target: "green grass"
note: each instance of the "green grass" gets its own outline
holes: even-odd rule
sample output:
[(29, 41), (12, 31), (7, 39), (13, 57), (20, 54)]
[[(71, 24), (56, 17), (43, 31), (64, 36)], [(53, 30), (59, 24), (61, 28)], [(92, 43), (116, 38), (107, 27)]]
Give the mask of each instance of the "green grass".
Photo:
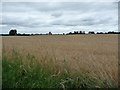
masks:
[[(77, 75), (72, 74), (69, 72), (62, 72), (61, 74), (57, 74), (49, 68), (46, 67), (48, 66), (45, 66), (39, 63), (38, 62), (35, 58), (35, 57), (29, 54), (26, 59), (22, 57), (19, 53), (14, 50), (13, 49), (12, 58), (10, 58), (6, 55), (3, 52), (2, 63), (2, 87), (5, 88), (60, 88), (64, 89), (71, 88), (107, 88), (114, 88), (118, 87), (111, 82), (108, 82), (102, 81), (98, 79), (96, 79), (91, 76), (84, 73)], [(28, 61), (28, 63), (25, 63), (25, 61)]]

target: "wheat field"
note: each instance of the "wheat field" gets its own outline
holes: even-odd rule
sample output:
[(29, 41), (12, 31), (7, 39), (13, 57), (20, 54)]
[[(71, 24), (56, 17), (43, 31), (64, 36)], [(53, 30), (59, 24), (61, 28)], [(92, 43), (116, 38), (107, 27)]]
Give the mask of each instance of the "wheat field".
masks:
[(2, 38), (2, 42), (3, 48), (9, 58), (13, 57), (12, 56), (11, 54), (12, 50), (13, 49), (17, 50), (23, 57), (30, 54), (31, 55), (32, 55), (38, 60), (40, 64), (46, 65), (50, 68), (51, 68), (58, 73), (61, 73), (66, 68), (70, 73), (77, 74), (82, 73), (86, 73), (90, 75), (95, 78), (99, 78), (106, 81), (111, 80), (112, 82), (117, 84), (118, 80), (118, 35), (39, 35), (37, 36), (3, 36)]

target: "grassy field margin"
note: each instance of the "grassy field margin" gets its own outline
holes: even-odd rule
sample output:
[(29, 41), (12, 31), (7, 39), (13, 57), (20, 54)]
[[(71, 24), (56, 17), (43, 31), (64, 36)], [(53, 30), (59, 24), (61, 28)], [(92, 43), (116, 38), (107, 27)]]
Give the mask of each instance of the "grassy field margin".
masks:
[[(4, 50), (3, 49), (2, 66), (2, 87), (5, 88), (60, 88), (64, 89), (71, 88), (117, 88), (117, 86), (111, 81), (103, 81), (99, 79), (97, 79), (88, 75), (84, 73), (80, 74), (81, 75), (77, 75), (71, 74), (66, 68), (65, 71), (61, 73), (57, 73), (51, 70), (51, 68), (49, 68), (41, 63), (38, 62), (35, 57), (29, 54), (24, 59), (20, 54), (19, 52), (14, 49), (13, 48), (11, 58), (10, 58), (6, 55)], [(26, 62), (28, 63), (25, 63)]]

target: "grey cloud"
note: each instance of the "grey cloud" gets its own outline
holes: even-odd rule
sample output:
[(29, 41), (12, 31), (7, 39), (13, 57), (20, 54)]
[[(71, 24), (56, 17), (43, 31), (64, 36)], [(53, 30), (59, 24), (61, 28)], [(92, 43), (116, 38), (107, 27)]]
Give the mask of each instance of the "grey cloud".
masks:
[(62, 16), (62, 12), (55, 12), (51, 14), (52, 16), (57, 17), (61, 17)]
[(33, 19), (29, 18), (20, 19), (23, 17), (18, 17), (14, 18), (16, 17), (3, 16), (2, 20), (3, 18), (2, 23), (2, 25), (9, 25), (14, 26), (27, 27), (35, 27), (40, 24), (43, 24), (39, 22), (40, 23), (34, 22), (33, 23)]
[(101, 2), (97, 3), (89, 2), (56, 2), (50, 3), (44, 2), (36, 3), (20, 2), (22, 3), (5, 2), (2, 6), (3, 14), (2, 19), (3, 17), (3, 21), (2, 24), (7, 26), (8, 25), (12, 27), (12, 26), (30, 28), (41, 28), (50, 27), (61, 26), (57, 28), (67, 26), (86, 26), (101, 25), (113, 25), (113, 26), (117, 24), (117, 7), (118, 9), (117, 3), (109, 3)]
[(20, 12), (33, 10), (37, 11), (35, 10), (45, 12), (49, 11), (47, 12), (59, 11), (57, 10), (62, 11), (77, 11), (81, 12), (82, 10), (82, 12), (86, 11), (90, 11), (94, 10), (92, 11), (96, 10), (94, 11), (100, 10), (98, 11), (103, 10), (105, 11), (106, 10), (111, 10), (115, 8), (117, 8), (117, 7), (116, 3), (112, 3), (98, 2), (100, 3), (92, 2), (60, 2), (54, 3), (56, 2), (51, 3), (43, 2), (38, 3), (34, 2), (30, 3), (32, 2), (18, 2), (20, 3), (16, 2), (12, 2), (14, 3), (8, 2), (4, 2), (3, 5), (3, 12), (4, 10), (8, 12), (11, 11)]
[(71, 16), (68, 15), (68, 18), (64, 16), (62, 18), (56, 19), (51, 22), (52, 25), (59, 25), (74, 26), (82, 26), (97, 25), (101, 24), (108, 25), (113, 25), (117, 24), (117, 16), (115, 19), (113, 14), (111, 17), (111, 15), (109, 16), (104, 16), (105, 13), (101, 14), (100, 13), (96, 15), (96, 14), (89, 13), (87, 16), (82, 15), (80, 16), (75, 15)]

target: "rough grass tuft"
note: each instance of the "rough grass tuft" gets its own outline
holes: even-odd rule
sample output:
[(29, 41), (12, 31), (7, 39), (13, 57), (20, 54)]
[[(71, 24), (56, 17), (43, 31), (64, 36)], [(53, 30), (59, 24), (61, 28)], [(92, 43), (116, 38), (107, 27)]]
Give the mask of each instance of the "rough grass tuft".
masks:
[[(43, 65), (38, 62), (35, 58), (35, 57), (29, 54), (24, 58), (17, 52), (14, 50), (13, 49), (12, 58), (8, 58), (7, 56), (3, 54), (2, 61), (2, 68), (3, 66), (2, 73), (2, 79), (3, 77), (2, 83), (2, 87), (5, 88), (60, 88), (64, 89), (69, 88), (107, 88), (114, 88), (116, 87), (111, 81), (110, 83), (96, 79), (86, 74), (74, 75), (67, 71), (64, 71), (64, 72), (60, 74), (56, 74), (55, 72)], [(28, 61), (27, 62), (27, 63), (24, 62)]]

